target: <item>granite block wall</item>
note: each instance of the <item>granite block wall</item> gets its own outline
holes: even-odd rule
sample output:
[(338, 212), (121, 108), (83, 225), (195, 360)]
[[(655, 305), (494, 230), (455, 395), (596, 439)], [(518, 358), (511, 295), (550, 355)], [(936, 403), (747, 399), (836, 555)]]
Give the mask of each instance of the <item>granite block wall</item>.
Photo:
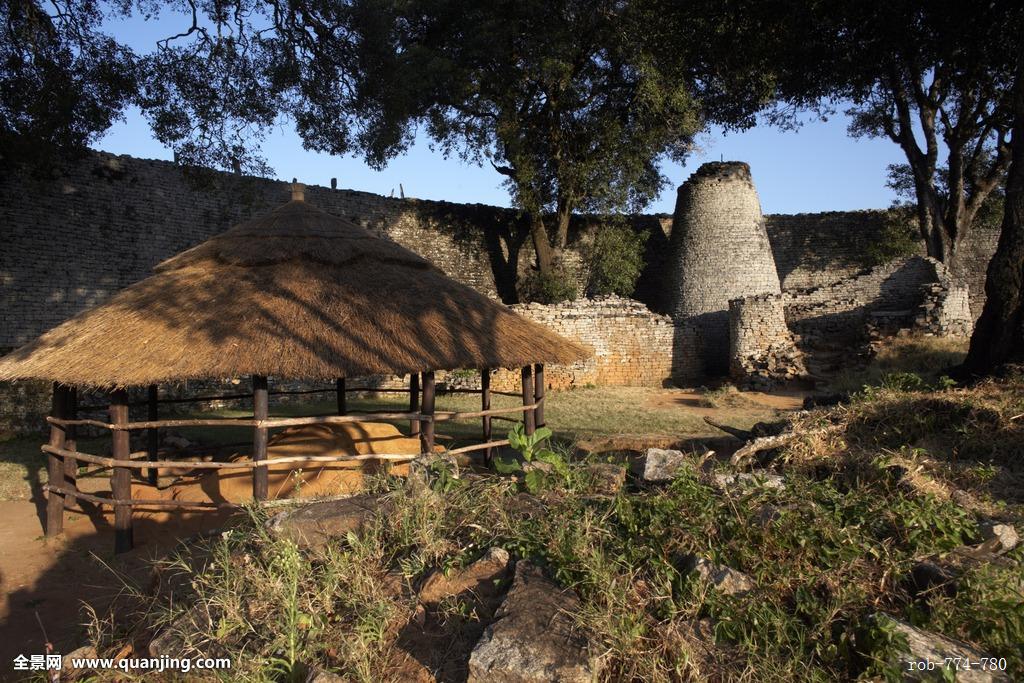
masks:
[[(532, 303), (511, 306), (514, 311), (594, 350), (594, 358), (568, 366), (546, 366), (545, 381), (550, 389), (563, 389), (584, 386), (663, 386), (673, 375), (673, 346), (675, 338), (675, 327), (670, 317), (653, 313), (640, 302), (615, 296), (608, 296), (550, 305)], [(516, 371), (495, 374), (492, 386), (506, 390), (518, 390), (520, 379)]]
[(778, 384), (804, 378), (807, 372), (803, 362), (803, 355), (796, 345), (786, 322), (784, 297), (774, 294), (765, 294), (734, 299), (729, 302), (730, 364), (730, 377), (741, 386), (761, 390), (770, 389)]

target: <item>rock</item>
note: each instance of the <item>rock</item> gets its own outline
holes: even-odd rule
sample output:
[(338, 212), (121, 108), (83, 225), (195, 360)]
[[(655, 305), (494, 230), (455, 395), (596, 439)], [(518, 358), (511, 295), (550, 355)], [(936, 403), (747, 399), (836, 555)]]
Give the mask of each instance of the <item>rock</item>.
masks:
[[(991, 659), (988, 655), (966, 644), (941, 635), (923, 631), (885, 613), (877, 613), (874, 618), (877, 623), (906, 640), (906, 649), (878, 654), (889, 657), (902, 671), (902, 681), (944, 680), (942, 667), (946, 658), (951, 658), (951, 672), (959, 683), (981, 683), (1010, 682), (1010, 678), (1003, 672), (982, 669), (980, 662), (984, 659)], [(933, 663), (937, 665), (935, 670), (929, 671), (910, 670), (910, 665), (920, 663), (924, 664)], [(960, 668), (956, 668), (956, 660), (961, 662)], [(969, 669), (965, 662), (971, 662)]]
[(617, 495), (626, 482), (626, 471), (623, 466), (611, 463), (589, 463), (584, 470), (589, 478), (590, 490), (597, 494)]
[(633, 465), (633, 471), (643, 481), (655, 483), (671, 481), (681, 472), (692, 465), (687, 456), (682, 452), (677, 450), (654, 448), (648, 448), (644, 453)]
[(572, 615), (580, 609), (579, 599), (574, 592), (562, 588), (544, 576), (540, 569), (522, 559), (516, 565), (513, 583), (496, 614), (497, 620), (490, 625), (472, 651), (469, 662), (469, 683), (529, 683), (537, 682), (584, 683), (597, 679), (596, 660), (590, 651), (589, 641), (577, 627)]
[(442, 470), (446, 470), (449, 476), (454, 479), (460, 479), (460, 468), (458, 460), (455, 456), (446, 453), (423, 454), (409, 462), (409, 479), (415, 483), (429, 486), (439, 475)]
[(193, 634), (207, 632), (210, 625), (207, 618), (198, 605), (191, 608), (175, 620), (149, 643), (148, 649), (151, 657), (158, 658), (163, 656), (174, 658), (185, 656), (195, 656), (195, 652), (189, 646), (187, 634)]
[(60, 681), (70, 681), (89, 673), (91, 670), (83, 668), (75, 668), (72, 663), (74, 659), (94, 659), (99, 656), (95, 647), (91, 645), (86, 645), (75, 649), (68, 653), (63, 655), (61, 664)]
[(1016, 547), (1019, 542), (1019, 536), (1014, 527), (1008, 524), (990, 522), (981, 525), (981, 531), (984, 542), (984, 546), (994, 552), (1004, 553)]
[(772, 489), (785, 490), (784, 478), (780, 475), (773, 474), (762, 470), (756, 470), (749, 473), (713, 473), (710, 478), (712, 485), (719, 490), (724, 492), (732, 488), (762, 487)]
[(930, 559), (918, 562), (911, 568), (910, 581), (915, 597), (925, 597), (930, 594), (940, 593), (949, 597), (954, 597), (959, 590), (956, 573), (950, 568)]
[(351, 531), (357, 532), (374, 517), (381, 505), (381, 496), (367, 494), (361, 494), (351, 497), (310, 503), (295, 507), (277, 514), (267, 521), (267, 528), (275, 537), (292, 540), (301, 548), (320, 549), (335, 539), (343, 538)]
[(171, 433), (166, 435), (162, 440), (163, 445), (180, 450), (188, 450), (193, 444), (191, 441), (180, 435)]
[(344, 683), (346, 679), (337, 674), (316, 667), (310, 669), (304, 683)]
[(773, 522), (781, 516), (781, 511), (778, 507), (768, 504), (759, 506), (752, 517), (752, 521), (760, 527), (764, 528), (769, 526)]
[(755, 589), (756, 585), (752, 578), (743, 573), (728, 567), (716, 564), (707, 559), (696, 557), (691, 557), (688, 562), (689, 571), (695, 572), (700, 578), (709, 583), (718, 591), (727, 595), (744, 595)]
[(439, 603), (446, 598), (471, 591), (481, 601), (487, 594), (496, 592), (495, 583), (506, 576), (510, 561), (509, 553), (502, 548), (492, 547), (480, 558), (466, 567), (452, 572), (446, 576), (442, 571), (435, 571), (425, 579), (418, 592), (420, 603), (433, 604)]

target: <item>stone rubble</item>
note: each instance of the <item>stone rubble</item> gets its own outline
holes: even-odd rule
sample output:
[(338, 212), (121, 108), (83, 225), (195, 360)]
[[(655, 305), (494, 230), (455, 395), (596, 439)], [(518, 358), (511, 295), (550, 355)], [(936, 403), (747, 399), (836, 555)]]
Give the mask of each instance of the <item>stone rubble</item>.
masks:
[(543, 575), (542, 570), (525, 560), (516, 562), (514, 581), (496, 615), (496, 620), (486, 628), (484, 634), (473, 650), (469, 662), (468, 683), (590, 683), (598, 677), (598, 664), (588, 639), (575, 622), (574, 616), (580, 608), (579, 599), (573, 591), (561, 588)]

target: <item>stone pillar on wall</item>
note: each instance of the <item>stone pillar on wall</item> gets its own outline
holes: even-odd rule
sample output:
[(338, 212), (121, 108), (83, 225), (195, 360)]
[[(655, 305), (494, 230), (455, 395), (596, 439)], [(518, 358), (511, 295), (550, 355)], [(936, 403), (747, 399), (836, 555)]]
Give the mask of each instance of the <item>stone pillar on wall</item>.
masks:
[(729, 300), (759, 294), (780, 294), (780, 284), (757, 193), (747, 164), (739, 162), (705, 163), (679, 188), (671, 238), (673, 268), (671, 279), (667, 284), (671, 297), (671, 314), (677, 324), (678, 352), (674, 373), (682, 379), (695, 379), (698, 375), (726, 373), (729, 365)]
[(785, 301), (781, 295), (758, 295), (730, 300), (729, 305), (729, 348), (730, 376), (738, 383), (746, 387), (756, 389), (768, 389), (778, 384), (806, 377), (807, 373), (801, 352), (796, 346), (785, 319)]

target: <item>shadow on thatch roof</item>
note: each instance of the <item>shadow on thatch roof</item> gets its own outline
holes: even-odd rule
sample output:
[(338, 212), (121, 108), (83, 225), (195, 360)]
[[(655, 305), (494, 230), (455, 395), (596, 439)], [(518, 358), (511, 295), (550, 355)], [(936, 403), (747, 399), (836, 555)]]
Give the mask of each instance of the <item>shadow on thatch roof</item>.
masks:
[(568, 363), (589, 357), (592, 353), (447, 276), (417, 254), (352, 223), (312, 207), (299, 197), (268, 214), (241, 224), (158, 265), (154, 275), (122, 290), (107, 302), (78, 315), (0, 359), (0, 380), (42, 379), (96, 387), (142, 385), (181, 380), (260, 374), (284, 378), (317, 380), (442, 369), (524, 366), (531, 363)]

